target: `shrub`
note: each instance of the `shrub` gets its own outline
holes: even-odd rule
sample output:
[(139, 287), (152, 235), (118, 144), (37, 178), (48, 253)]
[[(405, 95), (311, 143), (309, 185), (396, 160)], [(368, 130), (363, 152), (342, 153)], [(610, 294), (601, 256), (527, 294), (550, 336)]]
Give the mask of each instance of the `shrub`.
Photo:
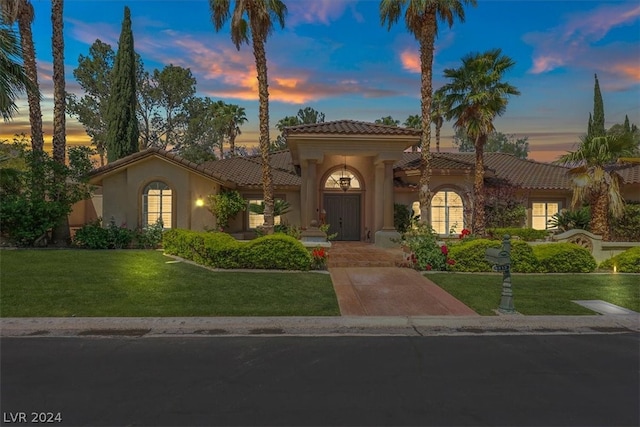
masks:
[(402, 204), (394, 203), (394, 226), (397, 231), (402, 234), (406, 232), (411, 226), (413, 222), (414, 214), (413, 210), (409, 206)]
[(102, 227), (101, 218), (84, 226), (77, 231), (73, 239), (73, 244), (76, 246), (89, 249), (116, 249), (129, 248), (134, 238), (134, 232), (125, 227), (117, 226), (114, 220), (111, 220), (107, 227)]
[(573, 229), (580, 229), (589, 231), (590, 215), (590, 207), (583, 207), (575, 211), (569, 210), (562, 210), (551, 217), (548, 222), (548, 228), (552, 228), (556, 229), (560, 232), (564, 232)]
[(618, 272), (631, 273), (640, 273), (640, 246), (636, 246), (625, 251), (609, 259), (602, 262), (599, 267), (600, 269), (612, 271), (615, 265)]
[(290, 236), (279, 234), (274, 234), (255, 239), (242, 246), (241, 254), (242, 262), (245, 268), (268, 269), (299, 270), (309, 270), (312, 262), (312, 257), (308, 250), (303, 246), (301, 242)]
[(156, 248), (161, 244), (162, 240), (162, 235), (164, 231), (163, 221), (159, 218), (154, 224), (148, 225), (137, 231), (135, 235), (136, 247), (144, 249), (152, 249)]
[(267, 269), (309, 270), (312, 262), (310, 253), (299, 241), (292, 237), (281, 234), (263, 236), (246, 243), (239, 242), (226, 233), (214, 232), (198, 232), (187, 230), (172, 229), (165, 232), (163, 238), (163, 246), (166, 253), (179, 256), (197, 263), (217, 268), (244, 268)]
[[(492, 271), (492, 264), (485, 260), (485, 251), (489, 248), (502, 248), (501, 241), (485, 239), (475, 239), (462, 242), (451, 247), (449, 256), (457, 262), (449, 268), (453, 271), (468, 272), (483, 272)], [(516, 272), (528, 273), (538, 271), (538, 263), (533, 252), (532, 247), (525, 242), (519, 241), (511, 241), (511, 271)]]
[(402, 236), (401, 243), (409, 248), (415, 257), (414, 267), (419, 270), (447, 270), (453, 262), (450, 260), (448, 247), (446, 245), (442, 246), (438, 243), (438, 234), (428, 225), (422, 224), (417, 227), (408, 231)]
[(636, 242), (640, 241), (640, 203), (626, 203), (622, 217), (618, 218), (612, 218), (611, 222), (612, 238), (613, 241), (632, 241)]
[(216, 224), (221, 229), (228, 227), (229, 221), (235, 217), (240, 212), (246, 210), (247, 202), (240, 194), (239, 191), (231, 190), (208, 196), (208, 208), (212, 214), (216, 217)]
[(596, 261), (588, 250), (572, 243), (551, 243), (533, 246), (533, 251), (543, 272), (550, 273), (563, 272), (567, 273), (576, 272), (583, 272), (581, 273), (592, 272), (596, 267)]
[(532, 228), (511, 227), (507, 228), (497, 228), (487, 229), (487, 233), (489, 238), (502, 240), (503, 237), (506, 233), (512, 237), (516, 236), (520, 237), (523, 241), (533, 241), (541, 239), (545, 239), (549, 233), (547, 230), (537, 230)]

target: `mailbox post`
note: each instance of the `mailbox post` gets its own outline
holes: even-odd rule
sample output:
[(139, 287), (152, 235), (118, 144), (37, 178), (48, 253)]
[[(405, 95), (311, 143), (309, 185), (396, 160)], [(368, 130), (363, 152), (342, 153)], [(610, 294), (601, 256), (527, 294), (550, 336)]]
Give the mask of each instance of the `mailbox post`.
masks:
[(487, 261), (493, 264), (493, 271), (503, 271), (503, 285), (501, 297), (501, 301), (499, 307), (499, 311), (505, 313), (514, 313), (515, 311), (513, 301), (513, 296), (510, 271), (510, 266), (511, 262), (510, 255), (511, 248), (510, 237), (509, 235), (504, 235), (501, 249), (490, 248), (486, 250), (485, 257)]

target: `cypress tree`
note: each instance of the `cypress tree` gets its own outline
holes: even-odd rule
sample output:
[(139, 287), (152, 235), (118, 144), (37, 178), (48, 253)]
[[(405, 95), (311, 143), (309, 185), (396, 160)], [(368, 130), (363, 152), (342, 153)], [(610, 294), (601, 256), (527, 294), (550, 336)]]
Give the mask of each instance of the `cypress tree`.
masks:
[(629, 120), (628, 115), (625, 115), (624, 128), (624, 132), (627, 134), (631, 133), (631, 128)]
[(592, 125), (591, 134), (596, 137), (605, 135), (605, 124), (604, 109), (603, 102), (598, 79), (595, 73), (594, 100), (593, 120)]
[(131, 28), (130, 9), (125, 5), (121, 32), (116, 56), (112, 73), (112, 85), (107, 110), (107, 133), (106, 138), (107, 158), (110, 163), (138, 151), (138, 142), (139, 134), (136, 113), (136, 65), (133, 36)]

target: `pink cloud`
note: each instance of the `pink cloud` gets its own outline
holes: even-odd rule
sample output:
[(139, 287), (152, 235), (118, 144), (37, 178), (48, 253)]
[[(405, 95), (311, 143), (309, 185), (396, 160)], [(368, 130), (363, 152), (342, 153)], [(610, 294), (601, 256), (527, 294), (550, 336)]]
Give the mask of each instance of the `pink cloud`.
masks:
[(354, 17), (356, 18), (357, 22), (363, 22), (363, 17), (355, 10), (355, 0), (315, 0), (311, 1), (295, 1), (291, 2), (287, 5), (288, 9), (287, 25), (293, 27), (302, 23), (312, 24), (319, 23), (324, 25), (328, 25), (342, 16), (347, 8), (350, 8)]
[[(632, 5), (628, 4), (613, 5), (608, 4), (592, 10), (572, 15), (563, 25), (548, 30), (544, 32), (528, 33), (523, 37), (524, 41), (534, 47), (533, 60), (533, 66), (529, 71), (534, 74), (549, 72), (570, 64), (574, 65), (583, 62), (592, 62), (594, 50), (599, 50), (593, 45), (601, 41), (612, 29), (620, 26), (633, 24), (640, 16), (640, 6)], [(599, 57), (595, 62), (602, 62), (603, 57)]]
[(413, 49), (406, 49), (400, 53), (400, 57), (403, 68), (408, 71), (414, 73), (421, 73), (421, 66), (419, 53)]

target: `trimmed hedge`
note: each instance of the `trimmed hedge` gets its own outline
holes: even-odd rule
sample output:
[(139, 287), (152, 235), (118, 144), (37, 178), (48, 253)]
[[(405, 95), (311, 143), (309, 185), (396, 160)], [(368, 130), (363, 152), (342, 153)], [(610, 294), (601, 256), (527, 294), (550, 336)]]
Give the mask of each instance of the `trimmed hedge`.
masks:
[(539, 230), (531, 228), (510, 227), (508, 228), (495, 228), (487, 229), (487, 231), (489, 238), (502, 240), (503, 236), (506, 234), (510, 235), (511, 237), (516, 236), (520, 237), (523, 241), (532, 241), (544, 239), (550, 234), (547, 230)]
[(184, 258), (206, 266), (228, 269), (235, 268), (262, 269), (310, 270), (312, 259), (308, 250), (297, 240), (290, 236), (279, 234), (264, 236), (245, 243), (238, 241), (228, 234), (217, 232), (200, 232), (177, 229), (173, 229), (164, 232), (163, 246), (166, 253)]
[[(456, 263), (448, 268), (452, 271), (467, 272), (488, 272), (492, 271), (492, 265), (485, 260), (485, 251), (489, 248), (501, 248), (501, 241), (485, 239), (475, 239), (450, 246), (449, 257)], [(515, 272), (528, 273), (539, 271), (538, 264), (530, 245), (522, 241), (511, 241), (511, 261), (512, 259), (511, 271)]]
[(533, 251), (543, 272), (554, 273), (586, 273), (594, 271), (597, 265), (595, 260), (588, 250), (578, 245), (571, 243), (549, 243), (534, 246)]
[(609, 259), (602, 262), (599, 267), (600, 269), (613, 271), (613, 266), (616, 266), (618, 272), (631, 273), (640, 273), (640, 245), (629, 249)]

